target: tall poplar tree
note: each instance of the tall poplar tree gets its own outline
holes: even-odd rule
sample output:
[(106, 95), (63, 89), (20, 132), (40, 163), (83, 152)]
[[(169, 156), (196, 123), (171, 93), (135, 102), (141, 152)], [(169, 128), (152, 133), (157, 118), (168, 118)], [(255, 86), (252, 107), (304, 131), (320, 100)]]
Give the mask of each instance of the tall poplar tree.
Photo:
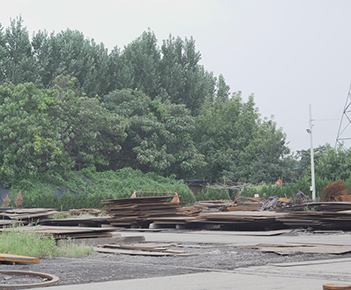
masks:
[(35, 65), (35, 61), (32, 52), (32, 48), (28, 32), (26, 28), (27, 27), (23, 27), (23, 20), (21, 16), (15, 19), (11, 20), (10, 27), (6, 28), (6, 31), (4, 36), (5, 46), (5, 51), (3, 51), (4, 56), (2, 62), (5, 72), (5, 79), (13, 84), (17, 84), (27, 82), (35, 82), (37, 77), (37, 71)]
[(155, 35), (152, 31), (148, 30), (131, 43), (126, 46), (120, 56), (122, 64), (120, 74), (127, 72), (128, 78), (125, 78), (125, 83), (121, 83), (122, 88), (138, 89), (154, 99), (160, 92), (160, 73), (159, 69), (160, 57), (160, 53), (157, 44), (157, 39)]

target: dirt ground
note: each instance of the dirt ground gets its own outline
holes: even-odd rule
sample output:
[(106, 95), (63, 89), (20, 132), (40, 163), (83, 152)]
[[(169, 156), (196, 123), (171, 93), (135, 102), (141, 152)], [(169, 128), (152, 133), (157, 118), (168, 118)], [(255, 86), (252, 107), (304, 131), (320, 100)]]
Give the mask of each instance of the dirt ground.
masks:
[[(278, 263), (297, 262), (311, 260), (331, 259), (340, 258), (340, 255), (317, 254), (306, 254), (298, 253), (294, 255), (284, 256), (272, 253), (264, 253), (248, 248), (239, 248), (227, 245), (213, 244), (205, 244), (173, 243), (172, 248), (197, 255), (189, 256), (158, 257), (104, 254), (98, 253), (93, 255), (80, 258), (66, 258), (42, 259), (40, 264), (26, 265), (0, 265), (0, 270), (16, 270), (41, 272), (58, 276), (61, 280), (60, 285), (76, 284), (107, 281), (166, 276), (195, 273), (210, 271), (229, 271), (239, 268), (264, 265), (272, 263)], [(5, 279), (7, 275), (0, 275), (0, 284), (10, 283), (16, 279)], [(351, 254), (346, 254), (341, 257), (351, 257)]]

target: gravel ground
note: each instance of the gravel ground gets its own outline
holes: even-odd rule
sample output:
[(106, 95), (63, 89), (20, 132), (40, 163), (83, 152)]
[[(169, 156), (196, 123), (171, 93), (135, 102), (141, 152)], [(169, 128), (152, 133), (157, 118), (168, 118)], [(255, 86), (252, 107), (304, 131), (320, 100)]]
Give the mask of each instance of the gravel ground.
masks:
[[(277, 263), (298, 262), (302, 261), (340, 258), (340, 255), (315, 254), (306, 254), (298, 253), (294, 255), (284, 256), (272, 253), (264, 253), (248, 248), (237, 248), (232, 246), (215, 244), (198, 244), (179, 243), (173, 244), (172, 248), (197, 255), (189, 256), (156, 257), (106, 254), (99, 253), (81, 258), (66, 258), (42, 259), (40, 264), (26, 265), (0, 265), (0, 270), (15, 270), (41, 272), (58, 276), (61, 281), (61, 285), (119, 280), (176, 275), (212, 271), (229, 271), (239, 268), (264, 265), (272, 263)], [(0, 275), (0, 284), (7, 284), (16, 282), (15, 277), (12, 278), (7, 275)], [(351, 254), (346, 254), (341, 257), (351, 257)]]

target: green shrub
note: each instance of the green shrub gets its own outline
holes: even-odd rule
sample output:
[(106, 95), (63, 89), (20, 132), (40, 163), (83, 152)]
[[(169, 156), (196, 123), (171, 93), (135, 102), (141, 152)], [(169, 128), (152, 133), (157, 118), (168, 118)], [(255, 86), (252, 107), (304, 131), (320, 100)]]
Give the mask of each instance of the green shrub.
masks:
[[(190, 204), (195, 202), (195, 196), (187, 186), (182, 181), (176, 181), (173, 177), (167, 178), (158, 175), (154, 173), (145, 174), (138, 170), (134, 170), (130, 168), (126, 168), (116, 171), (97, 172), (93, 170), (86, 169), (78, 172), (70, 172), (66, 180), (60, 179), (51, 180), (51, 182), (43, 181), (24, 180), (19, 183), (12, 186), (10, 192), (11, 199), (14, 207), (14, 201), (19, 191), (22, 191), (23, 203), (23, 207), (28, 208), (54, 208), (60, 210), (67, 210), (75, 208), (102, 208), (101, 200), (108, 199), (127, 198), (131, 196), (134, 191), (150, 191), (177, 192), (182, 203)], [(60, 198), (54, 193), (57, 188), (64, 192)]]
[(203, 189), (196, 197), (197, 202), (198, 201), (213, 200), (231, 200), (229, 193), (226, 189), (220, 189), (212, 187), (211, 187)]
[(45, 257), (52, 258), (58, 255), (55, 239), (51, 236), (39, 235), (34, 232), (24, 232), (14, 228), (15, 229), (9, 230), (5, 230), (0, 236), (0, 252), (9, 254), (18, 255), (28, 256), (40, 258)]

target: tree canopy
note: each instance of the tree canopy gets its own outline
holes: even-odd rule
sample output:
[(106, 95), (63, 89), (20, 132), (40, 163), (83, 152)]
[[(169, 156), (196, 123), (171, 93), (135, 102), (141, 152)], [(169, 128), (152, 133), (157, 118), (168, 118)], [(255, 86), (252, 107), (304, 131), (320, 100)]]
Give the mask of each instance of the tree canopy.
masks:
[(152, 100), (149, 96), (138, 90), (126, 89), (112, 92), (104, 98), (104, 107), (108, 109), (110, 113), (124, 117), (126, 122), (126, 139), (121, 143), (122, 149), (110, 162), (116, 169), (126, 167), (130, 167), (148, 172), (152, 170), (165, 175), (175, 174), (179, 177), (193, 176), (196, 168), (204, 164), (203, 157), (196, 148), (191, 135), (194, 129), (195, 119), (187, 108), (183, 105), (174, 104), (169, 101), (162, 102), (159, 98)]
[[(230, 180), (236, 182), (274, 182), (279, 178), (288, 181), (308, 176), (308, 151), (301, 150), (296, 157), (290, 153), (285, 134), (272, 119), (261, 118), (252, 94), (245, 101), (240, 92), (232, 92), (223, 75), (215, 76), (200, 65), (201, 53), (196, 48), (193, 37), (183, 38), (171, 36), (160, 43), (153, 31), (149, 29), (123, 48), (114, 47), (110, 53), (103, 43), (98, 44), (92, 39), (86, 38), (82, 32), (68, 29), (58, 33), (36, 32), (30, 37), (21, 16), (10, 21), (10, 27), (0, 26), (0, 181), (11, 183), (22, 177), (49, 174), (64, 176), (67, 171), (92, 168), (98, 171), (115, 170), (128, 167), (167, 176), (173, 175), (179, 178), (194, 178), (210, 180)], [(320, 152), (316, 169), (325, 178), (347, 177), (349, 173), (349, 153), (327, 147)]]
[(77, 96), (70, 86), (74, 85), (74, 79), (61, 78), (58, 82), (61, 86), (65, 85), (64, 89), (58, 85), (48, 89), (42, 90), (37, 88), (31, 83), (20, 84), (16, 86), (12, 84), (5, 84), (0, 86), (0, 126), (1, 130), (0, 139), (0, 175), (3, 182), (12, 182), (17, 179), (32, 176), (38, 177), (44, 173), (64, 175), (67, 170), (74, 170), (108, 164), (106, 152), (111, 153), (120, 150), (119, 140), (124, 136), (124, 124), (119, 116), (110, 114), (107, 110), (102, 107), (98, 99)]

